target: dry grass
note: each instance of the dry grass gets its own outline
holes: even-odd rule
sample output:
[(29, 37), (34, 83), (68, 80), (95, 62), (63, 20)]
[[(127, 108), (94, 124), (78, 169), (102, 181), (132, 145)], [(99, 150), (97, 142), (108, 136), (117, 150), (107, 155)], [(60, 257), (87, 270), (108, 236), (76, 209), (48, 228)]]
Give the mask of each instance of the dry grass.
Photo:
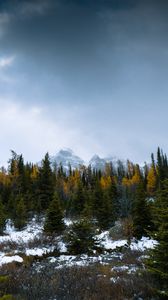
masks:
[[(45, 260), (45, 264), (41, 264), (42, 268), (36, 269), (33, 264), (23, 265), (21, 266), (15, 263), (1, 267), (1, 273), (4, 275), (8, 274), (9, 278), (8, 283), (3, 288), (6, 294), (7, 293), (15, 295), (15, 299), (30, 300), (52, 300), (55, 298), (61, 300), (63, 299), (68, 300), (121, 300), (126, 299), (131, 300), (140, 298), (145, 299), (154, 299), (151, 279), (148, 274), (144, 271), (143, 274), (129, 274), (124, 271), (117, 273), (112, 271), (112, 265), (105, 265), (97, 264), (87, 267), (75, 267), (59, 269), (55, 269), (53, 264), (49, 265)], [(2, 288), (0, 284), (0, 291)]]

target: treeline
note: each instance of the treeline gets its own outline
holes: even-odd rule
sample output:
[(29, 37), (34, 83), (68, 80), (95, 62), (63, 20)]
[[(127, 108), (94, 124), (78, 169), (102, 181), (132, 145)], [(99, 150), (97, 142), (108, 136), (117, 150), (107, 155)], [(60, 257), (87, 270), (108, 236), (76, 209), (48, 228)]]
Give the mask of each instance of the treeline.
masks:
[(134, 164), (128, 160), (126, 164), (119, 161), (116, 167), (111, 163), (107, 163), (104, 171), (93, 169), (89, 165), (88, 167), (82, 166), (78, 169), (74, 170), (69, 165), (69, 169), (66, 173), (61, 165), (57, 166), (51, 166), (48, 152), (42, 161), (40, 166), (30, 163), (24, 163), (23, 155), (19, 155), (12, 151), (12, 156), (9, 161), (8, 170), (1, 168), (0, 175), (0, 229), (2, 233), (5, 224), (5, 220), (9, 218), (13, 220), (16, 227), (20, 229), (25, 225), (27, 218), (33, 214), (40, 214), (48, 212), (49, 208), (55, 207), (55, 210), (62, 212), (64, 216), (75, 217), (86, 216), (96, 220), (101, 228), (106, 229), (113, 225), (118, 218), (123, 218), (128, 217), (132, 218), (134, 235), (139, 238), (154, 227), (152, 220), (152, 212), (157, 192), (162, 187), (164, 180), (168, 178), (168, 163), (166, 155), (158, 148), (156, 161), (155, 162), (153, 153), (151, 157), (151, 165), (146, 165), (142, 168), (138, 164)]

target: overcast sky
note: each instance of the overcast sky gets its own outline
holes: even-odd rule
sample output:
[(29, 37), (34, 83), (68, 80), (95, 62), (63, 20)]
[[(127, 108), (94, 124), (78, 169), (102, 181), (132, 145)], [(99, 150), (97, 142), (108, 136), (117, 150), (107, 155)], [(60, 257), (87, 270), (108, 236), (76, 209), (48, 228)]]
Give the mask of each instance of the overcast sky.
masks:
[(157, 146), (162, 147), (164, 151), (168, 152), (168, 15), (168, 0), (162, 0), (41, 0), (0, 0), (0, 157), (0, 165), (4, 164), (10, 157), (10, 148), (23, 155), (27, 160), (36, 162), (40, 160), (48, 150), (52, 155), (61, 148), (67, 147), (87, 161), (95, 152), (101, 156), (111, 155), (141, 163), (150, 159), (150, 153), (156, 150)]

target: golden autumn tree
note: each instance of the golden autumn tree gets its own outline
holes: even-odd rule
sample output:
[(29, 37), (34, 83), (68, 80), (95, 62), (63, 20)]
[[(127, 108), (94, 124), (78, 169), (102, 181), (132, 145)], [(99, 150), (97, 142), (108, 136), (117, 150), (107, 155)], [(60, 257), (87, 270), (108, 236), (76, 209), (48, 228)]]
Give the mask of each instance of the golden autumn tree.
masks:
[(140, 168), (138, 164), (136, 164), (134, 168), (134, 174), (131, 180), (131, 184), (134, 185), (138, 185), (140, 183), (141, 179), (141, 173)]
[(153, 164), (149, 170), (147, 177), (147, 191), (151, 197), (152, 196), (153, 196), (156, 190), (157, 182), (157, 177), (155, 167), (154, 168)]
[(155, 162), (153, 153), (152, 152), (151, 159), (151, 165), (148, 171), (147, 178), (147, 191), (150, 196), (154, 196), (155, 192), (157, 188), (158, 179), (157, 168)]

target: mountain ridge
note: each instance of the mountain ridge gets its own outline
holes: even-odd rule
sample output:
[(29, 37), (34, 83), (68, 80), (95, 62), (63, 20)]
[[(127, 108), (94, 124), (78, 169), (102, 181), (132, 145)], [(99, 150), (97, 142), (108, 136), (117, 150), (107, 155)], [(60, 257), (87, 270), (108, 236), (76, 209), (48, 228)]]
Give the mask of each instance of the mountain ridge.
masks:
[(115, 157), (111, 156), (102, 158), (97, 154), (94, 154), (89, 161), (89, 162), (84, 161), (83, 159), (75, 154), (72, 149), (66, 148), (62, 148), (64, 149), (60, 149), (55, 155), (53, 155), (50, 157), (52, 165), (59, 165), (61, 164), (64, 170), (68, 170), (70, 165), (71, 165), (71, 168), (74, 169), (78, 168), (83, 165), (87, 166), (90, 165), (92, 169), (95, 169), (104, 170), (106, 164), (112, 162), (114, 166), (116, 166), (119, 159)]

